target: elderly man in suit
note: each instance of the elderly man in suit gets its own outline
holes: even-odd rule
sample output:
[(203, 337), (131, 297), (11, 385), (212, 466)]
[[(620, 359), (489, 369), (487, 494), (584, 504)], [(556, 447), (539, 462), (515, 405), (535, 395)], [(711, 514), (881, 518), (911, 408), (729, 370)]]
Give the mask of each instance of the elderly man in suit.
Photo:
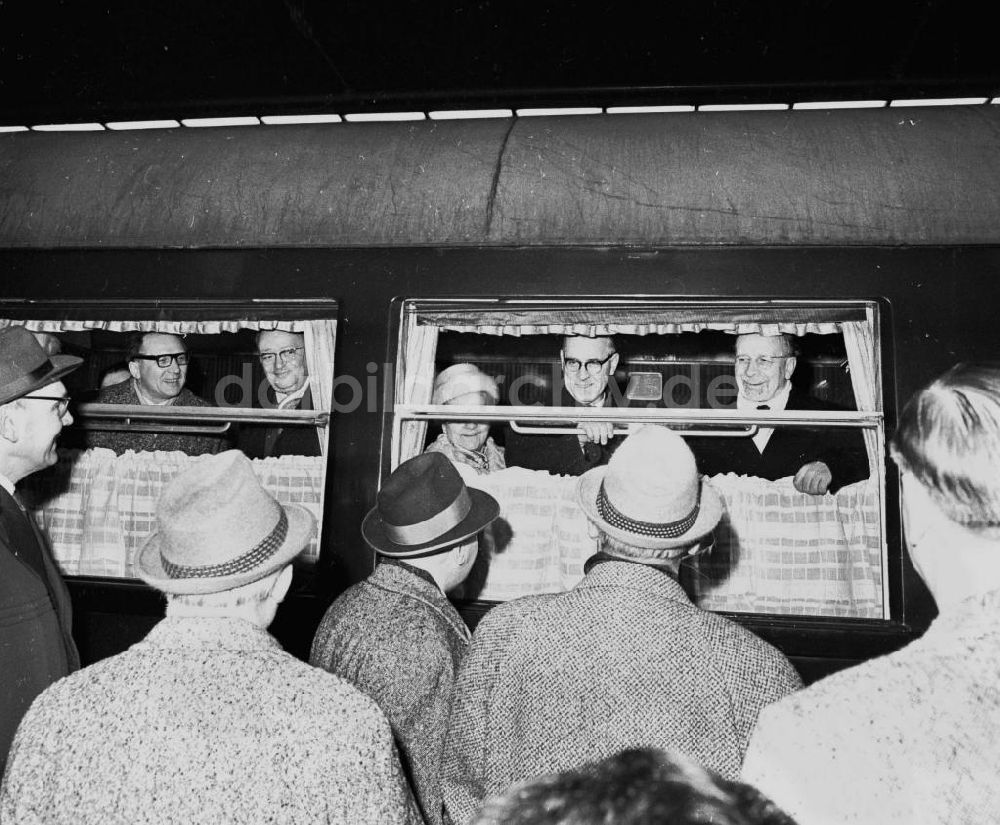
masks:
[(0, 796), (0, 821), (99, 823), (117, 822), (200, 823), (316, 822), (333, 823), (418, 823), (419, 815), (397, 759), (388, 722), (372, 701), (342, 680), (293, 658), (266, 632), (291, 582), (293, 560), (316, 529), (311, 513), (296, 505), (281, 505), (262, 488), (248, 459), (236, 450), (203, 458), (169, 483), (157, 505), (157, 527), (136, 558), (140, 577), (167, 596), (167, 615), (144, 640), (123, 653), (90, 666), (53, 685), (36, 700), (18, 729)]
[[(130, 377), (122, 382), (101, 388), (95, 400), (99, 403), (124, 405), (203, 407), (213, 406), (185, 387), (190, 357), (182, 337), (176, 334), (153, 332), (136, 332), (129, 335), (127, 346), (127, 364)], [(224, 442), (217, 436), (170, 432), (108, 431), (97, 430), (89, 433), (88, 446), (107, 448), (120, 455), (128, 450), (141, 451), (176, 450), (192, 455), (218, 452)]]
[[(286, 410), (314, 410), (303, 334), (278, 330), (262, 330), (256, 336), (258, 355), (268, 383), (265, 407)], [(289, 454), (309, 456), (321, 456), (319, 437), (315, 425), (279, 425), (263, 427), (244, 426), (240, 441), (241, 448), (253, 459)]]
[[(613, 426), (610, 422), (580, 421), (577, 434), (521, 434), (508, 426), (505, 431), (506, 466), (548, 471), (554, 474), (578, 476), (592, 468), (606, 464), (623, 437), (613, 435)], [(619, 358), (613, 338), (605, 336), (566, 335), (564, 339), (560, 355), (562, 380), (560, 406), (599, 407), (610, 406), (615, 372)]]
[(477, 534), (498, 516), (499, 504), (487, 493), (466, 487), (452, 463), (441, 453), (425, 453), (399, 465), (378, 494), (377, 506), (363, 520), (362, 535), (379, 556), (379, 564), (369, 578), (345, 592), (329, 607), (312, 644), (311, 662), (353, 683), (376, 701), (388, 716), (426, 821), (435, 825), (443, 821), (440, 770), (454, 679), (469, 640), (469, 631), (445, 594), (465, 581), (477, 556)]
[(593, 469), (578, 480), (577, 501), (597, 534), (601, 551), (587, 562), (585, 578), (568, 593), (524, 597), (494, 608), (478, 626), (457, 683), (442, 778), (446, 808), (456, 823), (469, 823), (481, 801), (517, 781), (579, 765), (630, 747), (678, 749), (731, 779), (738, 776), (744, 751), (761, 708), (801, 686), (798, 675), (780, 652), (735, 623), (693, 606), (676, 579), (682, 558), (700, 552), (723, 512), (721, 498), (697, 473), (693, 455), (678, 435), (660, 426), (646, 426), (628, 436), (606, 466)]
[[(709, 476), (730, 472), (773, 480), (792, 475), (795, 490), (812, 495), (833, 493), (845, 485), (868, 478), (869, 470), (866, 448), (860, 431), (852, 430), (762, 427), (753, 438), (710, 438), (692, 439), (691, 444), (698, 458), (701, 471)], [(743, 411), (836, 410), (836, 406), (816, 399), (793, 387), (791, 380), (797, 364), (792, 336), (751, 333), (738, 336), (736, 343), (735, 372), (737, 387), (736, 408)]]
[(18, 723), (36, 696), (50, 684), (79, 667), (79, 656), (70, 632), (71, 616), (70, 599), (47, 544), (34, 521), (15, 496), (15, 485), (27, 476), (57, 463), (56, 440), (64, 426), (72, 423), (66, 388), (60, 379), (83, 363), (78, 357), (47, 354), (29, 331), (19, 326), (0, 330), (0, 671), (0, 774)]
[(964, 825), (1000, 821), (1000, 687), (1000, 464), (1000, 366), (993, 364), (959, 364), (916, 394), (902, 411), (890, 451), (901, 472), (904, 535), (912, 562), (934, 597), (939, 613), (923, 636), (899, 651), (833, 675), (763, 711), (744, 765), (744, 779), (757, 785), (804, 825)]

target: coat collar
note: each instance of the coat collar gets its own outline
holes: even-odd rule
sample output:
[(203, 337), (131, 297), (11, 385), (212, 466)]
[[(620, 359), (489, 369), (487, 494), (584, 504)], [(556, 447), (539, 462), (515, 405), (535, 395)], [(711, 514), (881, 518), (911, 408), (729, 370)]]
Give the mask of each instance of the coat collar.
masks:
[(175, 617), (169, 616), (158, 623), (150, 632), (142, 643), (165, 649), (190, 649), (236, 652), (282, 652), (281, 645), (265, 630), (244, 619), (231, 618)]
[(589, 573), (578, 583), (574, 589), (584, 589), (606, 587), (621, 587), (651, 592), (672, 600), (691, 604), (690, 599), (677, 580), (666, 572), (653, 566), (635, 562), (607, 559), (593, 566)]
[(366, 581), (370, 585), (420, 601), (442, 617), (463, 639), (468, 640), (471, 635), (465, 623), (455, 608), (428, 574), (409, 565), (404, 564), (381, 561)]

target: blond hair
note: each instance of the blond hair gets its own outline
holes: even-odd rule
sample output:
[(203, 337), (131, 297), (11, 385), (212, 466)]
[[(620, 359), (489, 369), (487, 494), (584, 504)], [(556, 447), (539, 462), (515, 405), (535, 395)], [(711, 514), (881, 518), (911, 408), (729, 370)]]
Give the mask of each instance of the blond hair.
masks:
[(897, 430), (890, 447), (892, 456), (901, 469), (912, 474), (925, 488), (947, 517), (970, 530), (995, 532), (1000, 536), (1000, 363), (959, 363), (912, 396), (901, 413)]

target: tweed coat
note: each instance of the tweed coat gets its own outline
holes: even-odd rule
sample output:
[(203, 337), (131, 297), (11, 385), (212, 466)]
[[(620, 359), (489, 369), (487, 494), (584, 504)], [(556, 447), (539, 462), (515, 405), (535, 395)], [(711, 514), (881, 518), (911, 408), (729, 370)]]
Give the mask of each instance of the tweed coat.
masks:
[(839, 823), (882, 825), (965, 825), (1000, 822), (1000, 595), (1000, 591), (944, 607), (924, 636), (897, 652), (831, 676), (763, 711), (742, 772), (745, 780), (755, 783), (802, 824)]
[(0, 821), (15, 823), (94, 823), (339, 823), (343, 825), (416, 823), (420, 820), (396, 756), (389, 725), (374, 703), (347, 683), (287, 655), (266, 631), (237, 618), (167, 618), (159, 623), (144, 640), (123, 653), (90, 666), (53, 685), (36, 700), (18, 729), (0, 795)]
[(36, 696), (51, 684), (79, 667), (79, 657), (71, 635), (71, 607), (69, 595), (49, 551), (48, 545), (41, 533), (21, 511), (13, 498), (0, 486), (0, 776), (18, 724)]
[(314, 639), (310, 662), (346, 679), (375, 700), (388, 717), (427, 823), (442, 823), (442, 802), (439, 771), (455, 677), (471, 636), (461, 617), (432, 580), (428, 581), (410, 567), (391, 562), (381, 562), (369, 578), (346, 591), (328, 609)]
[[(182, 451), (191, 456), (218, 452), (223, 446), (223, 439), (216, 436), (159, 432), (101, 431), (96, 430), (88, 433), (86, 446), (109, 448), (119, 455), (129, 450), (140, 451)], [(99, 390), (96, 403), (132, 405), (137, 405), (141, 403), (134, 386), (132, 378)], [(177, 406), (203, 407), (213, 406), (184, 387), (173, 404)]]
[(457, 683), (442, 777), (446, 808), (455, 823), (468, 823), (485, 796), (502, 792), (512, 783), (548, 772), (572, 768), (628, 748), (647, 747), (680, 750), (729, 778), (736, 778), (758, 713), (764, 706), (802, 686), (798, 675), (780, 652), (735, 623), (693, 606), (675, 579), (650, 566), (608, 560), (594, 566), (574, 589), (565, 593), (525, 597), (494, 608), (478, 626)]
[[(860, 430), (828, 428), (820, 431), (804, 428), (775, 428), (762, 453), (751, 438), (689, 438), (689, 444), (697, 459), (699, 471), (709, 476), (729, 472), (772, 480), (795, 475), (804, 464), (821, 460), (829, 467), (832, 477), (829, 492), (834, 493), (844, 486), (868, 478), (869, 468), (866, 447)], [(833, 411), (841, 408), (810, 396), (796, 389), (792, 389), (785, 410)]]

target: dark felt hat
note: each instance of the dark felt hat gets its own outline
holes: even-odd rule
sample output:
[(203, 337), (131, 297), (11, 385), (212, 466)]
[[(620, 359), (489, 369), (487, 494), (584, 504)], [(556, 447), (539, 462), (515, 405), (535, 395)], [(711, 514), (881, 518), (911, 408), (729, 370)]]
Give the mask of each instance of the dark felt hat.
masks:
[(84, 360), (76, 356), (58, 355), (48, 356), (31, 332), (22, 326), (11, 326), (0, 330), (0, 404), (4, 404), (57, 381), (78, 367)]
[(381, 555), (400, 558), (428, 555), (467, 540), (483, 529), (499, 515), (499, 505), (491, 495), (474, 488), (468, 488), (450, 460), (440, 453), (425, 453), (402, 463), (389, 477), (378, 494), (376, 507), (369, 512), (362, 523), (362, 536)]

